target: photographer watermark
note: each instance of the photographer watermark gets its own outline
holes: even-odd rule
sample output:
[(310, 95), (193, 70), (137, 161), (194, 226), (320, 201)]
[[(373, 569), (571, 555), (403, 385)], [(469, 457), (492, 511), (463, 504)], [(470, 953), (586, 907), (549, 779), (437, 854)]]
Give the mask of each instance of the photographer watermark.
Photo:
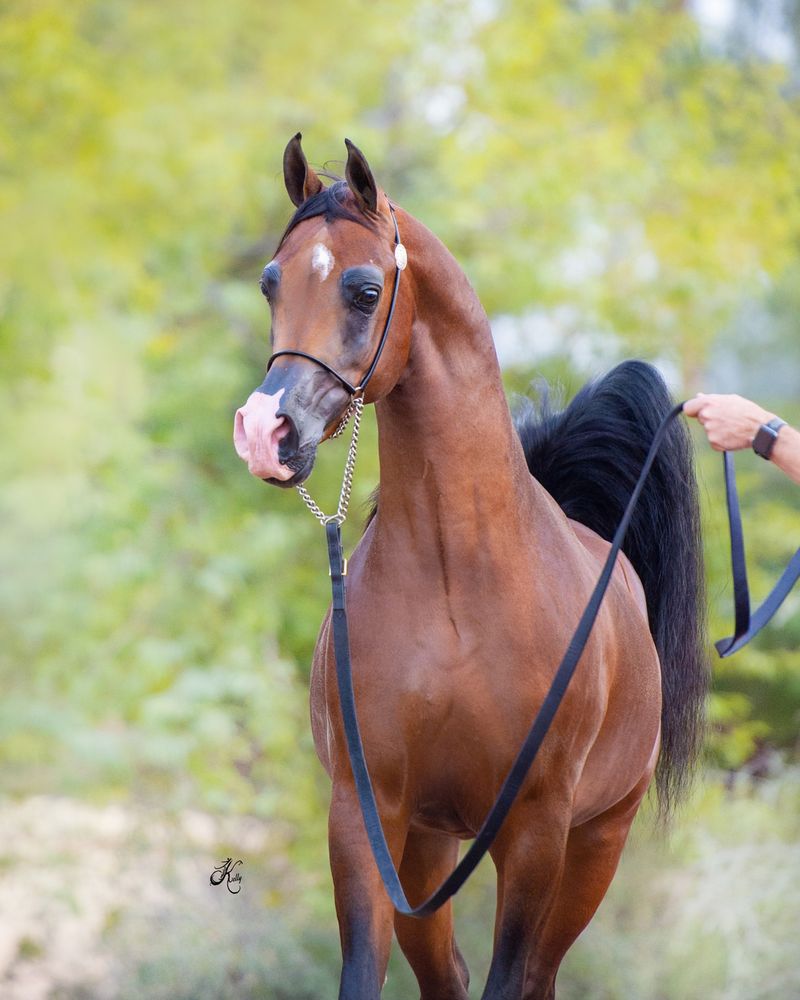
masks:
[(224, 882), (227, 886), (228, 891), (233, 894), (237, 894), (241, 890), (242, 882), (242, 873), (235, 870), (244, 863), (240, 860), (232, 861), (232, 857), (228, 857), (221, 865), (214, 868), (209, 880), (212, 886), (218, 886)]

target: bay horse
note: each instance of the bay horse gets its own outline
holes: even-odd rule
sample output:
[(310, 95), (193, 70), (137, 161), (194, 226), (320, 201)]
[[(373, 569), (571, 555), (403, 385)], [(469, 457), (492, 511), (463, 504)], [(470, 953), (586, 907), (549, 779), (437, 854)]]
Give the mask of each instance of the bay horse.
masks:
[[(425, 899), (453, 868), (461, 840), (475, 836), (540, 705), (605, 558), (611, 537), (656, 428), (673, 403), (655, 368), (629, 361), (584, 388), (563, 412), (530, 407), (511, 418), (486, 314), (458, 264), (440, 241), (378, 188), (365, 156), (349, 141), (345, 177), (326, 186), (307, 162), (297, 135), (284, 154), (284, 182), (296, 210), (260, 283), (272, 311), (273, 357), (266, 378), (236, 415), (235, 447), (254, 475), (282, 488), (301, 484), (312, 470), (318, 444), (335, 432), (368, 365), (371, 376), (364, 401), (376, 403), (381, 473), (377, 506), (350, 560), (347, 587), (354, 688), (365, 752), (389, 848), (410, 902)], [(494, 950), (483, 1000), (542, 1000), (555, 997), (555, 977), (564, 955), (592, 917), (611, 882), (631, 824), (655, 772), (662, 810), (667, 811), (685, 787), (700, 744), (707, 677), (697, 494), (688, 433), (675, 421), (647, 482), (593, 632), (557, 716), (490, 853), (498, 873)], [(395, 914), (370, 851), (345, 747), (328, 611), (319, 634), (311, 672), (311, 721), (316, 751), (331, 780), (329, 850), (343, 958), (339, 1000), (374, 1000), (382, 991), (393, 931), (417, 978), (422, 1000), (467, 1000), (469, 972), (455, 941), (451, 903), (421, 920)], [(395, 253), (395, 221), (407, 255), (407, 268)], [(390, 334), (380, 341), (390, 308), (395, 309)]]

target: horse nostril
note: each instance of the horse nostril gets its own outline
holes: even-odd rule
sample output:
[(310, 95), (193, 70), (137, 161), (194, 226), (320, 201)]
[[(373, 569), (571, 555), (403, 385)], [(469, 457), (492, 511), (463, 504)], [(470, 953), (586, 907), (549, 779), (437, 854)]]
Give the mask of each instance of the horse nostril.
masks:
[(279, 459), (282, 464), (286, 464), (289, 460), (296, 455), (299, 447), (299, 433), (293, 418), (286, 413), (279, 410), (277, 415), (282, 417), (284, 422), (284, 426), (288, 428), (279, 443)]

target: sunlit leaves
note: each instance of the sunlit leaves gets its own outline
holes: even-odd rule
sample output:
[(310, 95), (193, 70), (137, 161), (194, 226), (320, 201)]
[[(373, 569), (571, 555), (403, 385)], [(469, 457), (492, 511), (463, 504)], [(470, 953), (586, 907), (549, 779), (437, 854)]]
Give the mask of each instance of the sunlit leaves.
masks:
[[(298, 774), (317, 776), (307, 730), (305, 678), (327, 591), (321, 534), (290, 493), (278, 493), (249, 478), (229, 446), (232, 412), (260, 379), (267, 352), (267, 312), (254, 284), (290, 213), (279, 167), (287, 138), (302, 129), (310, 162), (340, 170), (346, 134), (366, 151), (380, 183), (443, 238), (469, 273), (490, 314), (568, 309), (568, 341), (610, 339), (624, 352), (667, 355), (693, 391), (743, 298), (768, 296), (772, 365), (796, 342), (799, 148), (798, 104), (782, 69), (766, 62), (740, 62), (708, 50), (683, 5), (395, 0), (368, 9), (361, 2), (282, 4), (237, 0), (215, 5), (42, 0), (6, 3), (0, 16), (0, 415), (4, 426), (0, 606), (4, 634), (0, 663), (6, 698), (0, 721), (0, 753), (15, 763), (15, 783), (69, 781), (238, 809), (303, 819), (320, 815), (319, 802)], [(719, 668), (720, 688), (713, 703), (717, 760), (738, 764), (762, 735), (786, 739), (792, 719), (774, 703), (798, 704), (790, 673), (798, 642), (796, 617), (786, 612), (760, 646)], [(793, 496), (745, 479), (744, 496), (756, 594), (762, 593), (800, 539)], [(728, 628), (726, 538), (708, 513), (713, 635)], [(342, 455), (324, 448), (312, 485), (324, 506), (336, 500)], [(373, 428), (368, 429), (359, 459), (355, 502), (365, 500), (377, 477)], [(571, 374), (562, 353), (545, 367)]]

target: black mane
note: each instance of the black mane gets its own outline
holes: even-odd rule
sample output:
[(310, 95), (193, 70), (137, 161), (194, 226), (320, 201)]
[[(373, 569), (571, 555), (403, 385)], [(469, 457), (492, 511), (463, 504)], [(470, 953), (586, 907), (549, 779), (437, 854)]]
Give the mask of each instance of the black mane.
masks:
[[(662, 744), (655, 778), (663, 815), (688, 787), (692, 768), (702, 747), (704, 706), (709, 677), (705, 646), (704, 583), (697, 488), (690, 435), (684, 421), (673, 422), (644, 486), (623, 547), (641, 580), (646, 593), (650, 625), (662, 666)], [(624, 361), (604, 376), (584, 386), (562, 411), (553, 407), (545, 388), (538, 406), (526, 399), (518, 403), (515, 422), (530, 472), (555, 499), (566, 514), (610, 541), (614, 534), (658, 426), (674, 403), (657, 369), (640, 361)]]

